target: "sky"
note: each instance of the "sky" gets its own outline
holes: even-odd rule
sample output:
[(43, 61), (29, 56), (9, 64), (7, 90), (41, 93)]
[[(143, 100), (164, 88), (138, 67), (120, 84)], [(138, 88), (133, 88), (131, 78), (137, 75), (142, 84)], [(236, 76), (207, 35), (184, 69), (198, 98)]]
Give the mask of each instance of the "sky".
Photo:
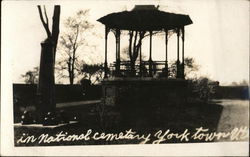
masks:
[[(12, 59), (11, 64), (12, 79), (13, 83), (22, 83), (24, 81), (21, 75), (39, 65), (41, 48), (40, 44), (46, 37), (46, 33), (40, 20), (37, 8), (37, 4), (45, 5), (47, 9), (47, 13), (51, 24), (54, 4), (61, 4), (61, 12), (60, 31), (64, 32), (63, 22), (67, 17), (72, 16), (79, 10), (90, 9), (89, 18), (90, 22), (95, 25), (95, 32), (100, 36), (87, 36), (88, 42), (97, 46), (94, 51), (90, 51), (83, 48), (78, 52), (87, 63), (100, 63), (104, 61), (104, 26), (95, 20), (110, 13), (127, 10), (131, 10), (135, 5), (142, 4), (148, 4), (159, 5), (162, 11), (185, 14), (189, 15), (194, 23), (185, 27), (185, 56), (193, 57), (198, 65), (200, 65), (199, 75), (209, 77), (214, 80), (219, 81), (221, 85), (227, 85), (233, 82), (240, 82), (243, 80), (249, 80), (249, 0), (166, 0), (148, 1), (134, 1), (124, 0), (120, 1), (102, 0), (84, 1), (76, 0), (74, 1), (2, 1), (2, 35), (1, 52), (11, 54)], [(164, 37), (157, 36), (153, 38), (153, 60), (161, 60), (165, 57), (165, 53)], [(115, 40), (114, 35), (110, 32), (108, 42), (108, 59), (109, 63), (115, 60)], [(169, 56), (170, 60), (176, 59), (176, 35), (172, 35), (169, 40)], [(143, 42), (142, 53), (148, 57), (149, 40), (146, 38)], [(125, 36), (121, 36), (121, 48), (127, 47), (129, 39)]]

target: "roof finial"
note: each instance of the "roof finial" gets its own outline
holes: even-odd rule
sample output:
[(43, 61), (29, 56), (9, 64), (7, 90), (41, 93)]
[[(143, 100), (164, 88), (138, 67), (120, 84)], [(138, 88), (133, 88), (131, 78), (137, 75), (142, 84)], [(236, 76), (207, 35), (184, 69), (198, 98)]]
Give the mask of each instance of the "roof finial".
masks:
[(154, 6), (156, 5), (135, 5), (135, 7), (131, 10), (135, 11), (142, 10), (157, 10), (158, 8)]

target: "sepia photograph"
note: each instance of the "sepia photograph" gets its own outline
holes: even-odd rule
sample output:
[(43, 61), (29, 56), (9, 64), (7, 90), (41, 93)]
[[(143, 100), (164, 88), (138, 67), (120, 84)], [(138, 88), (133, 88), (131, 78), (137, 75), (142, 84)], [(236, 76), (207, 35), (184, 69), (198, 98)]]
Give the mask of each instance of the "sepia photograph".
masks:
[[(137, 155), (238, 155), (249, 156), (249, 8), (250, 0), (186, 0), (118, 1), (111, 0), (77, 1), (15, 1), (3, 0), (2, 4), (1, 35), (1, 146), (6, 144), (5, 149), (1, 148), (1, 155), (14, 154), (23, 150), (34, 156), (36, 151), (41, 155), (80, 155), (84, 148), (90, 147), (89, 152), (93, 155), (110, 155), (111, 149), (117, 148), (114, 154), (125, 155), (129, 148)], [(98, 146), (103, 146), (100, 152)], [(209, 150), (202, 151), (203, 147)], [(51, 148), (58, 150), (53, 152)], [(74, 153), (70, 154), (71, 148)], [(45, 149), (49, 151), (38, 151)], [(83, 154), (88, 155), (88, 151)]]

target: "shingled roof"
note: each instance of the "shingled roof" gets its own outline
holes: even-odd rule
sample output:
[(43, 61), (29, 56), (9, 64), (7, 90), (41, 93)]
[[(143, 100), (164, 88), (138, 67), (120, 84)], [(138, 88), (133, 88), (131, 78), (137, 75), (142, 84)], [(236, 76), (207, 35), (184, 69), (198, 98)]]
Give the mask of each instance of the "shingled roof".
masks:
[(178, 14), (161, 11), (153, 5), (137, 5), (133, 10), (129, 11), (125, 11), (114, 13), (109, 14), (97, 20), (105, 25), (110, 28), (123, 30), (127, 30), (148, 31), (168, 29), (168, 30), (182, 27), (186, 25), (192, 24), (192, 21), (188, 15)]

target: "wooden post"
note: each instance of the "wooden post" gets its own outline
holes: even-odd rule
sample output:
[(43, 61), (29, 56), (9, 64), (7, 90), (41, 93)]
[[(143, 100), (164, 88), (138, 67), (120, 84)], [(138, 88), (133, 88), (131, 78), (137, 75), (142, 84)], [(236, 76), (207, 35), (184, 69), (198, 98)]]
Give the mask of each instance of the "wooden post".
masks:
[(149, 61), (149, 76), (152, 77), (152, 31), (150, 31), (150, 48)]
[(181, 29), (177, 28), (177, 63), (176, 61), (177, 66), (176, 64), (177, 70), (177, 76), (175, 77), (180, 78), (180, 66), (179, 53), (179, 42), (180, 30)]
[(107, 60), (107, 43), (109, 28), (108, 30), (107, 26), (105, 26), (105, 54), (104, 69), (104, 78), (107, 78), (108, 69)]
[(167, 76), (165, 77), (168, 77), (168, 30), (165, 30), (165, 40), (166, 50), (166, 54), (165, 58), (166, 56), (165, 63), (165, 73), (163, 73)]
[(115, 30), (116, 44), (116, 66), (115, 64), (116, 70), (116, 76), (119, 76), (120, 74), (120, 30), (118, 29)]
[(140, 63), (139, 67), (140, 69), (139, 68), (140, 72), (140, 77), (142, 77), (142, 51), (141, 50), (142, 46), (140, 45), (139, 51), (140, 55)]
[(182, 77), (184, 80), (185, 76), (185, 64), (184, 51), (184, 46), (185, 34), (184, 25), (182, 28)]

